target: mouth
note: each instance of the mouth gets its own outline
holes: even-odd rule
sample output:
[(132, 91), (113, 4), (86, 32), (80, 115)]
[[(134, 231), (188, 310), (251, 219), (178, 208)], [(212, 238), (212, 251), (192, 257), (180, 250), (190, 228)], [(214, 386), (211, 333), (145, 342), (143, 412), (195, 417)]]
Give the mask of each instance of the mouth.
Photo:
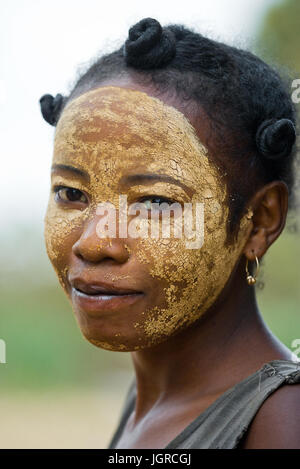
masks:
[(72, 287), (72, 300), (79, 309), (88, 313), (98, 313), (122, 310), (129, 306), (131, 306), (143, 297), (144, 293), (139, 291), (121, 288), (121, 287), (87, 283), (78, 280), (71, 283)]

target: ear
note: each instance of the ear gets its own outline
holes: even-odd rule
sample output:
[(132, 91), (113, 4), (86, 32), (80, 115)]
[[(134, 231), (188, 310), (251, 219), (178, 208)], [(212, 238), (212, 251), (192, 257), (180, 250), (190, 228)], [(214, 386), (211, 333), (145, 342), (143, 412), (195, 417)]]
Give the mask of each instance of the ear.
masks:
[(254, 261), (256, 255), (259, 259), (265, 254), (269, 247), (280, 235), (285, 225), (288, 208), (288, 187), (283, 181), (274, 181), (266, 185), (255, 194), (251, 201), (250, 205), (253, 211), (253, 215), (252, 220), (253, 224), (253, 228), (243, 252), (249, 261)]

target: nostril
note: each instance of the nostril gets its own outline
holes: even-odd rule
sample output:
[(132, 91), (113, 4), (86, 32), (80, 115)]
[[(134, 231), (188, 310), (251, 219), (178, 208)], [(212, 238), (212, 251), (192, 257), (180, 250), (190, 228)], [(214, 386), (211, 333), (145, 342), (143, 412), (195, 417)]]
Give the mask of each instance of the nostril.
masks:
[(84, 260), (84, 258), (82, 254), (78, 251), (79, 252), (74, 252), (77, 258), (81, 259), (79, 260)]

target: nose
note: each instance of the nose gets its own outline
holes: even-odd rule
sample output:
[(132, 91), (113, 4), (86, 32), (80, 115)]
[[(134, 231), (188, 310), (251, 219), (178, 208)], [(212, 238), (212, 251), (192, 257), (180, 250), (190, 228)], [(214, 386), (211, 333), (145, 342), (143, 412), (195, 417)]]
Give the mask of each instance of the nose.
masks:
[(95, 216), (85, 224), (84, 229), (79, 239), (74, 244), (72, 248), (73, 253), (78, 257), (89, 262), (98, 263), (105, 259), (111, 259), (118, 263), (125, 263), (129, 257), (129, 253), (126, 247), (125, 238), (122, 239), (109, 237), (103, 238), (99, 237), (96, 230), (97, 222), (99, 221), (99, 217)]

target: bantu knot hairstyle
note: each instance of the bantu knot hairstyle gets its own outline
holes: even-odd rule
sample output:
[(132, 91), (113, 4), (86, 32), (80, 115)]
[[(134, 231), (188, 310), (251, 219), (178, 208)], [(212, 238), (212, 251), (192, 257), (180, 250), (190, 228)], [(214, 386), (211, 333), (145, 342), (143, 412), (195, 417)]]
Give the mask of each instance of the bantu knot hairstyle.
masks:
[(274, 119), (265, 120), (259, 127), (256, 134), (256, 144), (260, 154), (267, 159), (276, 160), (289, 156), (296, 139), (296, 130), (293, 122), (289, 119), (283, 119), (278, 120)]
[(40, 102), (41, 112), (45, 120), (50, 124), (54, 126), (55, 126), (58, 120), (64, 102), (64, 98), (61, 94), (57, 94), (54, 99), (53, 95), (45, 94), (40, 98)]
[(124, 45), (123, 52), (127, 66), (133, 66), (138, 69), (145, 69), (158, 68), (163, 66), (170, 62), (174, 57), (176, 53), (176, 40), (173, 32), (167, 28), (163, 28), (157, 20), (150, 18), (145, 18), (129, 29), (129, 36)]

